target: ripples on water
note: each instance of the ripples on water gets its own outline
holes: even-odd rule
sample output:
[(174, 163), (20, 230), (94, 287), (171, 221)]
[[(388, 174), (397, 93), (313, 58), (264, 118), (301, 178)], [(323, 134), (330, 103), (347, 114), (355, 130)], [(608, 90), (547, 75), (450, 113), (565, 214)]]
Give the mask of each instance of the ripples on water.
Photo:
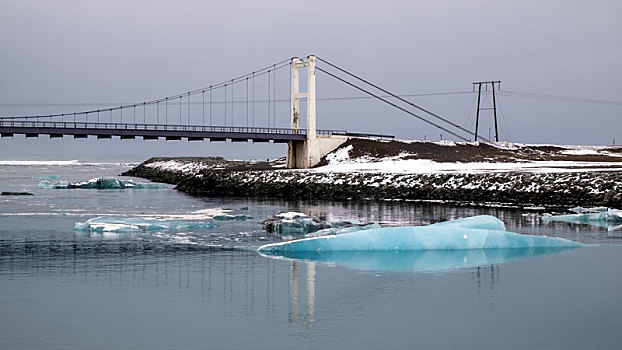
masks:
[[(538, 213), (509, 208), (462, 207), (453, 205), (397, 202), (344, 202), (340, 203), (231, 199), (199, 199), (171, 190), (47, 190), (38, 188), (39, 176), (57, 177), (61, 180), (81, 181), (100, 176), (116, 176), (127, 167), (119, 161), (105, 162), (22, 165), (0, 163), (0, 190), (33, 192), (36, 196), (0, 198), (0, 344), (1, 349), (79, 349), (264, 348), (275, 349), (358, 348), (541, 348), (616, 348), (622, 338), (616, 328), (622, 316), (621, 281), (618, 268), (622, 263), (620, 232), (594, 226), (564, 223), (541, 224)], [(252, 248), (281, 239), (265, 234), (259, 221), (283, 210), (299, 211), (330, 222), (351, 218), (388, 225), (420, 225), (480, 214), (492, 214), (504, 221), (510, 231), (557, 236), (595, 245), (557, 254), (471, 252), (467, 255), (403, 254), (344, 255), (323, 261), (304, 256), (299, 259), (276, 259), (259, 256)], [(74, 223), (100, 216), (157, 217), (182, 220), (221, 208), (253, 216), (252, 220), (218, 222), (213, 229), (122, 233), (74, 232)]]

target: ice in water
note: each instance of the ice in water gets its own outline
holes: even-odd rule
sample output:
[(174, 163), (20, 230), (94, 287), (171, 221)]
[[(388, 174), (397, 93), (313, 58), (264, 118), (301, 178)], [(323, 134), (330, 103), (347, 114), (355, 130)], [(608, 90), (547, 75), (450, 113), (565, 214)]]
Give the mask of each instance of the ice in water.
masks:
[(220, 221), (242, 221), (254, 218), (250, 215), (244, 214), (218, 214), (220, 215), (215, 215), (213, 216), (213, 220)]
[(576, 213), (576, 214), (557, 215), (545, 214), (541, 217), (544, 222), (550, 221), (578, 223), (583, 223), (606, 227), (610, 227), (615, 228), (615, 225), (618, 225), (622, 223), (622, 210), (610, 209), (605, 207), (589, 208), (576, 207), (570, 210)]
[(576, 248), (572, 247), (556, 247), (554, 248), (530, 248), (508, 249), (472, 249), (450, 250), (434, 250), (390, 251), (331, 251), (323, 252), (305, 251), (273, 252), (261, 253), (267, 257), (273, 257), (320, 262), (338, 265), (359, 270), (410, 272), (428, 272), (443, 271), (504, 263), (522, 258), (562, 253)]
[(133, 182), (133, 180), (122, 180), (112, 177), (99, 177), (84, 181), (72, 183), (67, 181), (59, 181), (54, 183), (44, 180), (39, 183), (39, 188), (50, 189), (72, 189), (76, 188), (87, 189), (124, 189), (128, 188), (139, 189), (166, 189), (167, 185), (159, 183), (151, 183)]
[(145, 219), (137, 217), (96, 217), (83, 222), (76, 222), (74, 228), (77, 231), (102, 232), (109, 232), (125, 233), (171, 230), (200, 229), (206, 229), (213, 228), (214, 224), (210, 222), (167, 220)]
[(583, 244), (564, 239), (544, 236), (526, 235), (506, 231), (502, 222), (491, 216), (477, 216), (455, 221), (425, 226), (411, 226), (380, 228), (341, 234), (334, 236), (326, 236), (272, 244), (261, 246), (258, 250), (263, 253), (299, 252), (303, 251), (314, 252), (345, 251), (395, 251), (440, 250), (485, 249), (578, 247)]
[(312, 236), (333, 235), (341, 233), (381, 227), (376, 224), (364, 224), (355, 219), (347, 219), (333, 222), (323, 221), (299, 212), (282, 212), (276, 214), (270, 218), (263, 221), (264, 228), (267, 232), (277, 234), (283, 236), (295, 236), (300, 237), (305, 236)]

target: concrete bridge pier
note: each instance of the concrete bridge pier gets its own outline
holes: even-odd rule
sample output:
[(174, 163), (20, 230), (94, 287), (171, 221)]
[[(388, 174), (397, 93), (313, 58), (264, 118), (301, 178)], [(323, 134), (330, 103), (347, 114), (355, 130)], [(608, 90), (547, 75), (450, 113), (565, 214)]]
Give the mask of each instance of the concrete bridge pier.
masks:
[[(287, 157), (287, 167), (292, 169), (295, 168), (308, 168), (317, 165), (322, 157), (329, 153), (347, 140), (346, 136), (318, 136), (316, 132), (316, 101), (315, 74), (316, 56), (308, 56), (304, 61), (296, 57), (291, 59), (290, 67), (291, 69), (291, 89), (290, 128), (295, 131), (300, 131), (300, 99), (305, 98), (307, 101), (306, 140), (302, 141), (290, 141), (288, 144)], [(307, 67), (307, 92), (300, 92), (299, 71), (302, 67)]]
[(348, 136), (317, 136), (315, 139), (302, 141), (291, 141), (288, 143), (287, 158), (287, 168), (294, 169), (301, 169), (313, 167), (319, 163), (320, 159), (344, 143), (348, 140)]

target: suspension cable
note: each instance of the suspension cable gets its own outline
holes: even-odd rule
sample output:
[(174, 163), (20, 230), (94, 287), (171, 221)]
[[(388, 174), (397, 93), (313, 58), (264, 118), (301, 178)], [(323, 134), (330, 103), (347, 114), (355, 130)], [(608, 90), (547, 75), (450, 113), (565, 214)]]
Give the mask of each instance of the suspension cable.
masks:
[[(214, 85), (190, 91), (189, 94), (194, 95), (209, 89), (210, 91), (230, 84), (231, 82), (235, 83), (243, 81), (248, 77), (257, 75), (258, 76), (266, 74), (274, 68), (279, 69), (289, 65), (289, 59), (287, 59), (255, 71)], [(16, 116), (0, 116), (0, 119), (20, 119), (24, 118), (27, 119), (60, 117), (63, 118), (67, 115), (71, 115), (64, 113), (57, 113), (55, 114), (38, 115)], [(169, 100), (174, 100), (180, 97), (188, 94), (188, 92), (185, 93), (169, 96), (163, 98), (142, 102), (143, 104), (148, 105), (157, 104), (161, 102), (166, 102)], [(119, 110), (122, 108), (128, 108), (133, 106), (135, 104), (128, 104), (104, 109), (100, 109), (100, 111), (108, 111), (111, 113), (115, 110)], [(77, 115), (97, 112), (97, 110), (88, 110), (90, 111), (76, 112)]]
[[(439, 119), (465, 132), (470, 133), (471, 131), (462, 127), (459, 125), (426, 109), (411, 102), (402, 98), (401, 97), (390, 92), (385, 89), (362, 78), (339, 67), (319, 57), (315, 57), (319, 60), (342, 72), (355, 78), (395, 98), (418, 109)], [(482, 138), (486, 141), (491, 142), (484, 138)]]
[(316, 69), (336, 79), (341, 81), (346, 84), (351, 86), (388, 104), (408, 114), (417, 118), (458, 138), (464, 141), (469, 141), (469, 140), (441, 126), (426, 119), (425, 118), (403, 108), (375, 94), (341, 78), (316, 66)]

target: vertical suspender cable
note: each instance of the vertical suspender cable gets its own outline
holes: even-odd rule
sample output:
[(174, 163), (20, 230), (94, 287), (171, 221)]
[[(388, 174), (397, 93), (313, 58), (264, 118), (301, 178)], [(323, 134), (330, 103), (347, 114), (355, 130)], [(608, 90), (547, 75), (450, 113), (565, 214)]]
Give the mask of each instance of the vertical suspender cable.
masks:
[(268, 128), (270, 128), (271, 112), (271, 98), (270, 94), (271, 84), (270, 74), (270, 70), (269, 68), (267, 72), (268, 82), (268, 90), (267, 88), (268, 96), (268, 119)]
[(231, 121), (231, 126), (235, 125), (234, 124), (234, 83), (232, 78), (231, 83)]
[(209, 112), (210, 126), (212, 126), (213, 125), (212, 120), (212, 86), (210, 86), (209, 89)]
[(225, 82), (224, 89), (224, 95), (225, 99), (224, 104), (224, 126), (228, 125), (227, 124), (227, 85)]
[(273, 65), (273, 126), (276, 127), (276, 65)]
[(253, 128), (255, 125), (255, 74), (253, 71), (252, 76), (252, 86), (253, 90), (252, 99), (252, 112)]
[(165, 100), (165, 123), (167, 126), (168, 122), (168, 97), (166, 97)]
[(156, 106), (157, 114), (156, 112), (157, 117), (156, 124), (159, 125), (159, 101), (156, 101)]
[(190, 125), (190, 105), (191, 107), (190, 98), (190, 92), (188, 92), (187, 95), (187, 107), (188, 117), (187, 124)]
[(206, 125), (205, 124), (205, 90), (203, 90), (202, 93), (202, 126)]
[(180, 95), (179, 98), (179, 125), (182, 125), (182, 95)]
[(249, 125), (249, 79), (250, 78), (246, 77), (246, 125), (247, 129)]

